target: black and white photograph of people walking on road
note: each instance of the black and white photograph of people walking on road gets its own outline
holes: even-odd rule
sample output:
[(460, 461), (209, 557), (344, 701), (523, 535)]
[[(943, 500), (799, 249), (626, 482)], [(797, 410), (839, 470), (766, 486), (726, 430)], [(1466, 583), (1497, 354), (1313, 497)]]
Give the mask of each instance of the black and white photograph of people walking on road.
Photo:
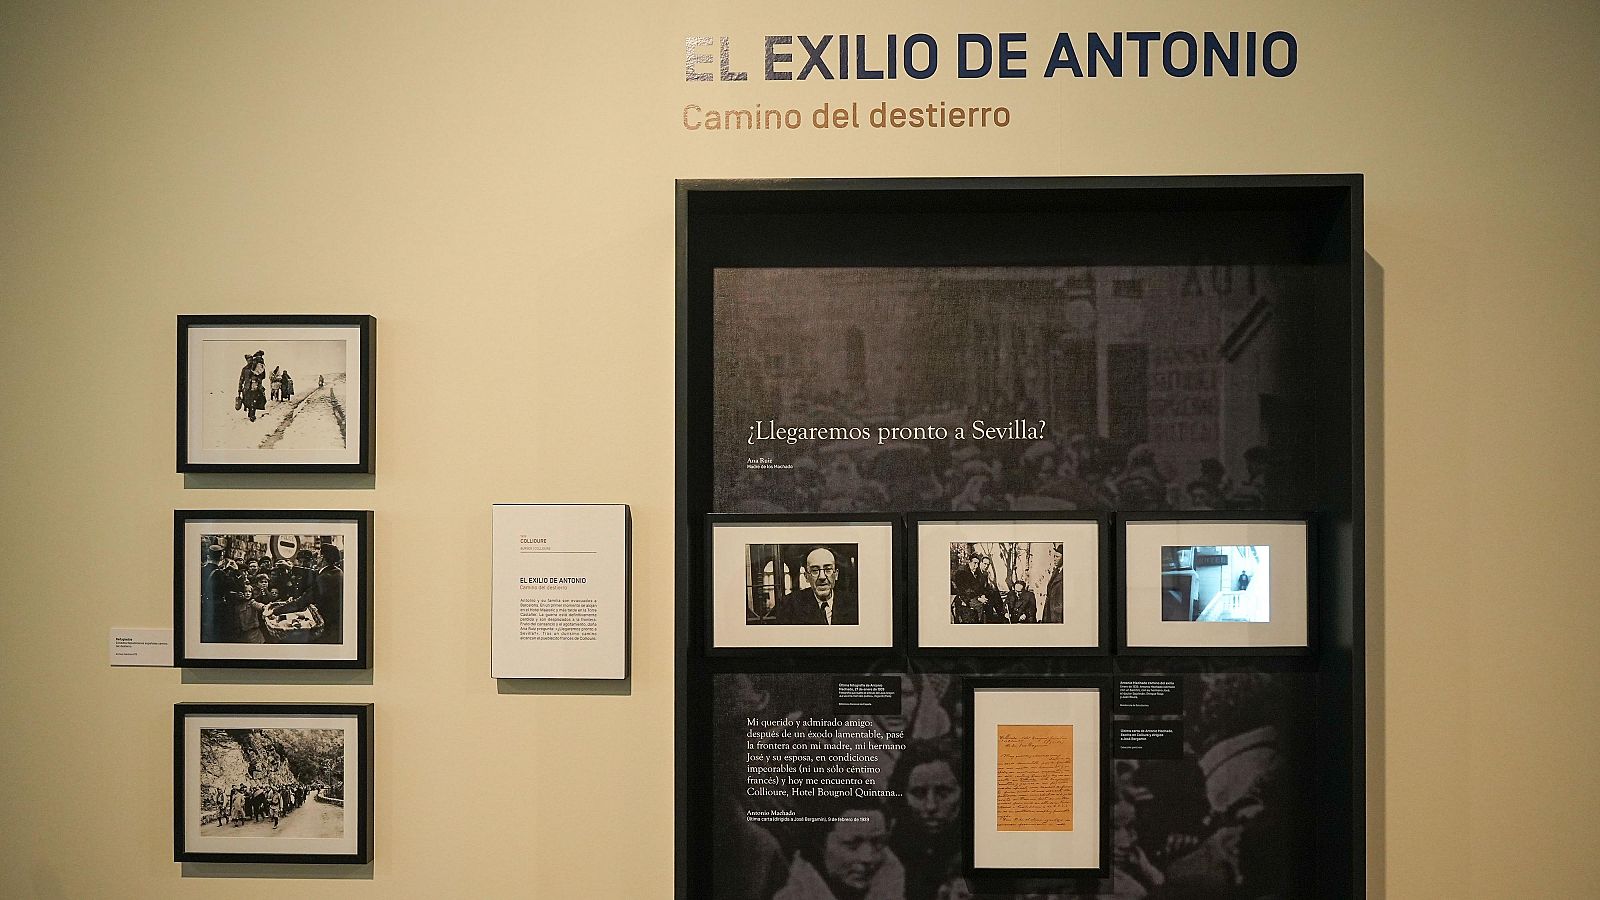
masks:
[(337, 729), (201, 729), (200, 734), (200, 815), (203, 825), (214, 826), (226, 838), (338, 838), (344, 834), (344, 731)]
[(950, 558), (950, 624), (1011, 624), (1062, 623), (1064, 613), (1063, 544), (1049, 542), (953, 542), (949, 544)]
[(855, 625), (859, 623), (857, 581), (858, 544), (748, 544), (746, 548), (746, 625)]
[(341, 644), (344, 640), (345, 572), (343, 568), (346, 538), (341, 534), (305, 535), (283, 534), (202, 534), (200, 538), (202, 564), (200, 574), (200, 641), (212, 644)]
[(175, 706), (174, 805), (175, 860), (182, 862), (317, 864), (369, 862), (371, 858), (372, 774), (372, 705), (268, 703), (180, 703)]
[(200, 799), (201, 827), (213, 836), (248, 838), (340, 838), (345, 833), (345, 731), (338, 729), (298, 728), (249, 729), (203, 728), (200, 732)]
[(201, 446), (210, 449), (285, 449), (324, 450), (346, 448), (346, 342), (342, 340), (205, 340), (202, 344)]

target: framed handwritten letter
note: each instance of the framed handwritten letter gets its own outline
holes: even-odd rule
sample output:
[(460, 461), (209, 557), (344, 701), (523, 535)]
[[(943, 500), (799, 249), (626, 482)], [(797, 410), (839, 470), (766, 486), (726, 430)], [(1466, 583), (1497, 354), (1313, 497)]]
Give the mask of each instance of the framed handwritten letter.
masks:
[(1108, 680), (1097, 675), (1017, 678), (971, 678), (966, 681), (965, 711), (969, 766), (966, 819), (970, 826), (967, 873), (987, 887), (992, 879), (1062, 877), (1104, 878), (1110, 874), (1110, 800), (1112, 796), (1109, 721)]

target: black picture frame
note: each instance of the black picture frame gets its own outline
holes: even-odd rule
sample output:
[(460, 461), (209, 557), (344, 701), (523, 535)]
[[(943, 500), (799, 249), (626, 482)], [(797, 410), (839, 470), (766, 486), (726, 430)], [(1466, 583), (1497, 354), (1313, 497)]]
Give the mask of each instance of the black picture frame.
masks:
[[(1128, 656), (1174, 657), (1179, 656), (1223, 657), (1291, 657), (1312, 656), (1317, 653), (1319, 612), (1318, 603), (1317, 514), (1305, 511), (1215, 510), (1187, 510), (1183, 511), (1146, 511), (1118, 513), (1116, 517), (1116, 604), (1117, 654)], [(1197, 524), (1211, 522), (1245, 524), (1253, 522), (1268, 523), (1303, 523), (1306, 529), (1306, 570), (1304, 574), (1306, 589), (1306, 643), (1302, 645), (1250, 646), (1229, 645), (1207, 646), (1130, 646), (1128, 642), (1128, 623), (1129, 619), (1127, 526), (1132, 523), (1166, 521)]]
[[(1112, 872), (1112, 811), (1114, 802), (1115, 768), (1112, 752), (1112, 679), (1110, 675), (1075, 674), (1043, 676), (968, 676), (963, 680), (964, 774), (965, 789), (962, 800), (962, 823), (964, 830), (963, 874), (971, 880), (976, 893), (1002, 892), (1027, 890), (1030, 886), (1016, 882), (1046, 880), (1057, 883), (1066, 878), (1093, 881), (1109, 878)], [(1101, 765), (1095, 781), (1099, 784), (1100, 801), (1098, 805), (1099, 833), (1098, 848), (1100, 865), (1096, 867), (1062, 868), (1058, 867), (978, 867), (975, 860), (976, 822), (975, 812), (976, 756), (975, 694), (982, 690), (1046, 690), (1063, 689), (1092, 689), (1099, 693), (1098, 741)]]
[[(182, 863), (237, 863), (325, 865), (363, 865), (371, 862), (373, 857), (374, 765), (374, 704), (270, 703), (179, 703), (174, 706), (173, 754), (173, 807), (174, 861)], [(189, 789), (185, 738), (186, 720), (194, 716), (283, 717), (352, 717), (356, 720), (358, 776), (358, 793), (354, 806), (357, 811), (355, 851), (348, 853), (278, 853), (201, 851), (188, 848), (185, 817)], [(342, 804), (347, 811), (352, 807), (348, 795)]]
[[(905, 518), (905, 613), (908, 652), (921, 656), (1013, 657), (1021, 655), (1033, 657), (1068, 656), (1109, 656), (1111, 652), (1110, 580), (1114, 571), (1110, 543), (1111, 514), (1101, 511), (1055, 511), (1016, 510), (996, 512), (942, 512), (930, 511), (910, 513)], [(960, 646), (922, 646), (920, 630), (919, 528), (923, 522), (978, 523), (1005, 521), (1046, 522), (1094, 522), (1097, 526), (1097, 627), (1098, 643), (1094, 646), (1063, 646), (1020, 644), (997, 647)]]
[[(176, 365), (176, 470), (180, 473), (266, 473), (373, 474), (375, 462), (376, 334), (377, 320), (373, 315), (178, 315), (177, 320)], [(297, 463), (275, 462), (196, 462), (189, 441), (189, 334), (193, 329), (212, 328), (354, 328), (359, 330), (359, 383), (360, 411), (355, 462)]]
[[(370, 669), (372, 664), (373, 511), (367, 510), (207, 510), (179, 509), (173, 514), (173, 594), (174, 666), (188, 668), (320, 669)], [(188, 612), (186, 531), (192, 522), (213, 521), (259, 522), (264, 525), (279, 522), (324, 522), (356, 525), (357, 565), (346, 568), (347, 583), (343, 598), (342, 621), (358, 629), (354, 641), (356, 656), (350, 659), (287, 659), (238, 658), (192, 655), (187, 649)]]
[[(705, 570), (708, 575), (704, 612), (704, 651), (707, 656), (735, 658), (742, 657), (875, 657), (900, 653), (904, 646), (904, 552), (903, 517), (897, 514), (875, 513), (820, 513), (816, 514), (758, 513), (717, 513), (707, 515), (704, 522)], [(714, 582), (716, 563), (713, 533), (721, 525), (781, 526), (780, 525), (848, 524), (889, 527), (891, 544), (891, 627), (889, 644), (868, 646), (796, 645), (777, 645), (757, 647), (719, 647), (716, 643), (715, 611), (717, 600)]]

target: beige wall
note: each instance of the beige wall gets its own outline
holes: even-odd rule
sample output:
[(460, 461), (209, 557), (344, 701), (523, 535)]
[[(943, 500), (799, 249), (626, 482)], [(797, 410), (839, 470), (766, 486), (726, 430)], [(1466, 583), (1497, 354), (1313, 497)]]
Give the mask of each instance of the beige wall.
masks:
[[(1372, 885), (1393, 897), (1590, 896), (1600, 879), (1592, 815), (1600, 800), (1593, 750), (1600, 671), (1596, 601), (1600, 340), (1595, 4), (1459, 3), (1039, 2), (995, 5), (644, 3), (7, 3), (0, 10), (0, 561), (0, 896), (277, 897), (283, 881), (183, 877), (170, 857), (170, 704), (185, 700), (375, 701), (378, 709), (377, 860), (368, 874), (292, 882), (296, 896), (668, 898), (672, 863), (673, 178), (680, 177), (1085, 174), (1354, 171), (1367, 173), (1367, 251), (1383, 271), (1372, 370), (1382, 375), (1372, 498), (1382, 606), (1372, 611)], [(107, 667), (107, 628), (168, 622), (173, 507), (370, 506), (378, 515), (376, 666), (369, 678), (253, 679)], [(172, 472), (173, 327), (178, 312), (372, 312), (380, 321), (379, 473), (372, 482), (262, 477), (185, 480)], [(1300, 40), (1300, 69), (1291, 79), (841, 83), (690, 85), (678, 80), (684, 35), (731, 33), (751, 57), (764, 31), (954, 32), (979, 26), (1044, 35), (1060, 30), (1290, 28)], [(635, 659), (631, 693), (586, 697), (579, 689), (500, 693), (488, 675), (488, 505), (507, 500), (631, 502), (636, 519)], [(1013, 125), (989, 132), (685, 134), (678, 121), (684, 103), (813, 105), (826, 100), (1005, 103)]]

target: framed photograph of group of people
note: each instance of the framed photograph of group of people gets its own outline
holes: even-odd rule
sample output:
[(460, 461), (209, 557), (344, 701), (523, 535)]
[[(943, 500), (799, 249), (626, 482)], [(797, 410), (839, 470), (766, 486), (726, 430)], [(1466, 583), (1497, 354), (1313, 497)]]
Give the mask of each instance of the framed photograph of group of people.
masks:
[(1104, 655), (1112, 652), (1112, 584), (1116, 584), (1115, 648), (1118, 653), (1164, 655), (1307, 653), (1313, 644), (1312, 517), (1296, 513), (1133, 513), (1116, 515), (1117, 540), (1108, 539), (1114, 517), (1099, 513), (1014, 511), (998, 513), (925, 513), (906, 516), (846, 514), (715, 514), (708, 517), (710, 592), (706, 652), (719, 656), (768, 653), (846, 655), (909, 648), (926, 655)]
[(910, 566), (908, 592), (915, 647), (928, 653), (993, 654), (1100, 654), (1106, 652), (1108, 639), (1107, 567), (1107, 518), (1094, 514), (1016, 511), (1001, 513), (924, 514), (911, 517), (908, 532)]
[(372, 547), (372, 515), (371, 511), (297, 510), (177, 510), (174, 515), (174, 664), (191, 667), (309, 668), (367, 668), (370, 664), (370, 606)]
[(363, 864), (372, 859), (373, 777), (373, 705), (342, 704), (179, 703), (175, 706), (173, 829), (177, 862)]

